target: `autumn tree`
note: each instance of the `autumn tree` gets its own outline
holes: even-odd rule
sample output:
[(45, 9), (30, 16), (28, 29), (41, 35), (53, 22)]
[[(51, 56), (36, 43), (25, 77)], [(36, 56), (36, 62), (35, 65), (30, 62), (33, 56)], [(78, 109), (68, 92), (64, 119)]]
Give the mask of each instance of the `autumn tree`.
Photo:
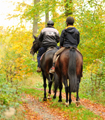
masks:
[[(33, 17), (34, 19), (36, 15), (37, 16), (38, 26), (37, 35), (41, 31), (49, 19), (49, 13), (50, 11), (50, 16), (52, 20), (54, 20), (56, 30), (57, 28), (60, 34), (61, 32), (65, 27), (66, 26), (65, 21), (68, 15), (72, 15), (74, 17), (75, 21), (74, 26), (75, 24), (76, 28), (80, 31), (80, 39), (81, 37), (80, 43), (78, 47), (81, 51), (84, 57), (84, 63), (87, 62), (90, 64), (94, 59), (99, 58), (104, 55), (103, 44), (104, 46), (104, 40), (105, 22), (104, 17), (105, 12), (104, 7), (105, 7), (104, 0), (103, 0), (99, 2), (99, 0), (86, 1), (80, 0), (79, 1), (75, 0), (74, 1), (70, 0), (53, 0), (49, 2), (49, 0), (42, 0), (34, 4), (32, 4), (30, 5), (23, 2), (19, 4), (18, 9), (16, 10), (21, 11), (21, 9), (23, 13), (19, 15), (21, 19), (23, 19), (26, 21), (30, 21), (31, 24), (33, 24)], [(44, 16), (46, 18), (46, 22), (42, 22), (41, 19)], [(84, 54), (88, 52), (88, 54)]]
[(73, 14), (73, 1), (71, 0), (64, 0), (64, 2), (65, 6), (64, 4), (65, 10), (65, 16), (68, 16)]
[[(38, 20), (39, 14), (35, 14), (33, 20), (33, 35), (36, 35), (37, 34), (38, 24)], [(34, 0), (34, 8), (35, 6), (39, 1), (40, 3), (40, 0), (39, 0)]]
[(46, 25), (49, 20), (49, 1), (45, 3), (45, 27)]

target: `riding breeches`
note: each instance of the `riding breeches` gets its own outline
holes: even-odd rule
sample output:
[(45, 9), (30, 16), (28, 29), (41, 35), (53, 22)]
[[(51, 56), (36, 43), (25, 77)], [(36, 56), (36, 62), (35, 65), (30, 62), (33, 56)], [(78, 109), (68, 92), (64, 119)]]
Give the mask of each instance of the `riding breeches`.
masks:
[(56, 61), (57, 56), (67, 48), (65, 47), (61, 47), (54, 55), (53, 59), (53, 63), (57, 62)]
[(39, 50), (37, 55), (38, 67), (40, 67), (40, 59), (43, 53), (46, 52), (47, 48), (48, 47), (41, 47)]

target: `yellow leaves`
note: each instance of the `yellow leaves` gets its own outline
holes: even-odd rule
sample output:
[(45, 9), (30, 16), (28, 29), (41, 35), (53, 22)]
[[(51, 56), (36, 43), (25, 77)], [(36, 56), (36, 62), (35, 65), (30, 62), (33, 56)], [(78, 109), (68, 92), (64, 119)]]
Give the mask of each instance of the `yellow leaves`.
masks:
[(88, 66), (87, 67), (88, 72), (93, 72), (91, 73), (97, 74), (98, 71), (100, 67), (100, 64), (103, 62), (101, 60), (97, 59), (92, 61), (94, 62), (90, 65)]
[(0, 26), (0, 31), (2, 31), (3, 30), (3, 26)]
[[(31, 31), (28, 32), (23, 24), (22, 26), (21, 24), (21, 27), (16, 29), (11, 30), (11, 33), (7, 34), (5, 34), (5, 38), (4, 38), (5, 40), (3, 42), (3, 48), (2, 53), (4, 54), (0, 54), (0, 67), (2, 67), (2, 73), (6, 75), (6, 79), (9, 80), (21, 80), (25, 77), (26, 77), (33, 73), (29, 71), (31, 70), (31, 69), (29, 65), (28, 65), (29, 63), (27, 62), (29, 58), (29, 52), (32, 44), (33, 38), (32, 40), (32, 35)], [(31, 62), (30, 60), (29, 62)]]

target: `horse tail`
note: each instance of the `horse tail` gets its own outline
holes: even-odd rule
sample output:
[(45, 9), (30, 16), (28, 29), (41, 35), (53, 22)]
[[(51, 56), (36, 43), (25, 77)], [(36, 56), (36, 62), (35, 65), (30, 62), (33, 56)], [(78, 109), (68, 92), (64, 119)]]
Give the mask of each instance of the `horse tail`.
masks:
[(73, 47), (71, 50), (70, 48), (70, 55), (69, 59), (68, 72), (69, 82), (70, 92), (76, 92), (77, 90), (77, 81), (76, 68), (76, 51)]

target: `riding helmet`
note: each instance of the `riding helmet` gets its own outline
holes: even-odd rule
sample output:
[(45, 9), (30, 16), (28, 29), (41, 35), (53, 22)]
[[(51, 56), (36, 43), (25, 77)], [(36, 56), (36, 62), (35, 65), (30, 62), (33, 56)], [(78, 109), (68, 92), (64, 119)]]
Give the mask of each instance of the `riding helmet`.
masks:
[(71, 25), (73, 25), (74, 21), (74, 18), (70, 16), (70, 18), (69, 16), (66, 20), (66, 24), (67, 23)]
[(47, 23), (47, 25), (49, 25), (53, 26), (54, 24), (55, 23), (51, 20), (50, 19)]

